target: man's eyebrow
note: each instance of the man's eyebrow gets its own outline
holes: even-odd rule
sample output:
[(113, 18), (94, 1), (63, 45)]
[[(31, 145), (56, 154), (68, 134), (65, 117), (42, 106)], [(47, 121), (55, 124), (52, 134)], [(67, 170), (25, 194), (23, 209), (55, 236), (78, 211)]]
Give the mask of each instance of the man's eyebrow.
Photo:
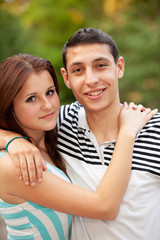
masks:
[(81, 62), (74, 62), (70, 64), (72, 65), (70, 66), (75, 66), (80, 65), (83, 63)]
[[(92, 61), (92, 63), (98, 62), (103, 60), (104, 61), (110, 62), (110, 60), (108, 58), (104, 57), (99, 57), (101, 58), (97, 58)], [(82, 62), (77, 62), (79, 61), (71, 63), (70, 67), (71, 66), (72, 67), (76, 66), (81, 65), (84, 63)]]
[(104, 57), (99, 57), (101, 58), (97, 58), (92, 61), (94, 64), (94, 62), (98, 62), (104, 60), (102, 61), (106, 61), (110, 62), (110, 60), (108, 58)]

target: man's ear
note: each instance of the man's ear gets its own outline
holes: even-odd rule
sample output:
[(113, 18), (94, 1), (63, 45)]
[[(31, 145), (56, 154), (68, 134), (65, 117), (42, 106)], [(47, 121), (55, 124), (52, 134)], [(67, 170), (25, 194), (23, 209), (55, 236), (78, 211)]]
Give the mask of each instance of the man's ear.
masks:
[(70, 82), (68, 76), (68, 74), (65, 68), (61, 68), (61, 73), (63, 77), (65, 83), (67, 87), (67, 88), (71, 89)]
[(117, 64), (118, 70), (118, 79), (122, 78), (124, 74), (124, 61), (123, 57), (119, 57)]

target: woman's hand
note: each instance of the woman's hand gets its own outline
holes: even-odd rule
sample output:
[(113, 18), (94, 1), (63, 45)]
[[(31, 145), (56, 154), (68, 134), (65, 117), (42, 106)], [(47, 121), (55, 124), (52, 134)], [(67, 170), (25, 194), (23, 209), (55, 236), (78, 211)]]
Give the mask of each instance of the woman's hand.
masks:
[(38, 179), (38, 182), (41, 182), (43, 177), (43, 170), (47, 170), (46, 169), (45, 163), (38, 148), (36, 148), (33, 144), (26, 140), (22, 138), (18, 138), (11, 142), (8, 147), (8, 151), (14, 163), (17, 174), (19, 177), (19, 179), (23, 179), (24, 183), (27, 185), (35, 186)]
[(133, 102), (129, 103), (129, 105), (125, 102), (123, 105), (121, 112), (119, 116), (119, 129), (125, 131), (129, 132), (127, 133), (133, 135), (134, 138), (136, 135), (145, 125), (158, 111), (157, 109), (153, 110), (152, 110), (149, 108), (144, 108), (142, 104), (135, 106), (135, 104)]

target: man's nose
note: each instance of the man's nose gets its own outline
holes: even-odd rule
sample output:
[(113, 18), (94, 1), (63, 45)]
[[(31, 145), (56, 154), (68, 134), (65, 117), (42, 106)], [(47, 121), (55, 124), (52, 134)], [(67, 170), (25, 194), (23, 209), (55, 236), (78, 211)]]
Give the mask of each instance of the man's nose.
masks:
[(97, 74), (95, 74), (93, 70), (89, 69), (86, 71), (85, 82), (86, 84), (90, 85), (91, 84), (95, 84), (99, 82), (99, 78), (98, 78)]

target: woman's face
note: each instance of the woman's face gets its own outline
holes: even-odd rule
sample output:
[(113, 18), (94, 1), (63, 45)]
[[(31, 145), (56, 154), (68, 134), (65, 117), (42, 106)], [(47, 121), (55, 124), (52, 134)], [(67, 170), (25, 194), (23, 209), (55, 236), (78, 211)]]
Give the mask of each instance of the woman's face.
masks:
[(49, 72), (47, 70), (37, 73), (32, 73), (29, 77), (25, 83), (22, 88), (16, 96), (13, 102), (14, 113), (17, 120), (22, 127), (29, 135), (33, 137), (38, 132), (48, 131), (56, 127), (56, 122), (59, 112), (59, 98), (57, 94), (53, 80)]

